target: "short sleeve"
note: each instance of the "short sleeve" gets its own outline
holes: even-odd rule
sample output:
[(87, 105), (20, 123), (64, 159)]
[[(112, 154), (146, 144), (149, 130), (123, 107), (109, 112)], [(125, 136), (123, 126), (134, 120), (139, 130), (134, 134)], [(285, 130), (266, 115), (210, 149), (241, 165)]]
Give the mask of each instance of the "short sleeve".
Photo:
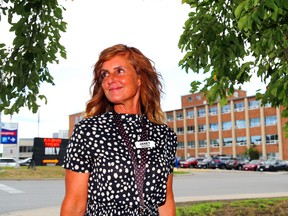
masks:
[(167, 139), (168, 143), (167, 142), (168, 146), (167, 150), (168, 150), (167, 154), (169, 163), (169, 168), (168, 166), (169, 171), (168, 174), (169, 174), (173, 173), (174, 167), (174, 162), (176, 154), (177, 147), (178, 145), (177, 136), (175, 132), (171, 129), (169, 127)]
[(87, 138), (86, 134), (88, 133), (87, 131), (87, 127), (83, 124), (78, 123), (75, 127), (72, 135), (70, 139), (66, 150), (66, 154), (64, 158), (64, 162), (63, 167), (70, 170), (77, 172), (86, 173), (90, 173), (91, 167), (91, 158), (89, 154), (89, 151), (87, 151)]

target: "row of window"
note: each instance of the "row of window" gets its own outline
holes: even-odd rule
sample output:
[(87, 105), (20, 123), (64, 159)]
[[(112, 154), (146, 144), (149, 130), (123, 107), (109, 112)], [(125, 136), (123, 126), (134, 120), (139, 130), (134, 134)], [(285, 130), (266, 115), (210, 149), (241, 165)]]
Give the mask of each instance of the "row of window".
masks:
[(33, 152), (33, 146), (19, 146), (19, 152), (23, 153), (28, 152)]
[[(280, 157), (279, 152), (269, 152), (269, 154), (268, 152), (264, 158), (271, 159), (279, 159)], [(239, 158), (246, 159), (246, 156), (242, 154), (238, 154), (237, 153), (236, 158)], [(263, 154), (261, 153), (259, 153), (259, 158), (263, 158)], [(229, 154), (225, 155), (228, 157), (233, 157), (233, 155)]]
[[(235, 103), (234, 106), (234, 111), (237, 112), (244, 111), (244, 102), (239, 102), (241, 103)], [(258, 101), (249, 101), (249, 109), (258, 109), (260, 106), (260, 102)], [(209, 115), (217, 115), (218, 113), (218, 107), (216, 106), (212, 106), (214, 107), (209, 107)], [(229, 113), (231, 112), (231, 108), (230, 105), (226, 105), (222, 107), (221, 108), (221, 113)], [(204, 108), (200, 109), (198, 109), (197, 112), (198, 117), (202, 117), (206, 115), (206, 109)], [(194, 118), (194, 110), (187, 110), (186, 114), (187, 118)], [(177, 112), (176, 115), (177, 120), (182, 120), (184, 119), (183, 112)], [(167, 121), (174, 121), (173, 114), (167, 114)], [(271, 105), (270, 104), (266, 104), (265, 107), (271, 107)]]
[[(194, 100), (198, 101), (203, 99), (201, 95), (199, 94), (192, 94), (194, 95), (189, 95), (191, 96), (187, 97), (187, 101), (190, 102), (192, 102)], [(239, 95), (240, 94), (236, 91), (233, 93), (234, 97), (238, 97)], [(205, 100), (204, 102), (206, 102)]]
[[(276, 125), (277, 123), (277, 117), (275, 116), (266, 116), (265, 119), (265, 125), (267, 126), (272, 125)], [(261, 122), (260, 123), (260, 118), (252, 118), (249, 120), (249, 124), (250, 128), (257, 127), (259, 127)], [(235, 123), (235, 128), (245, 128), (246, 126), (246, 121), (244, 120), (236, 120)], [(227, 121), (222, 123), (222, 130), (230, 130), (232, 127), (232, 123), (231, 121)], [(217, 131), (219, 130), (219, 126), (218, 123), (210, 123), (209, 126), (209, 130), (212, 131)], [(205, 132), (207, 129), (206, 124), (202, 124), (204, 125), (198, 125), (198, 132)], [(187, 133), (194, 133), (195, 131), (195, 126), (191, 125), (192, 126), (187, 126)], [(184, 134), (184, 128), (182, 127), (178, 127), (176, 132), (180, 135), (180, 134)]]
[[(268, 144), (277, 144), (278, 142), (278, 135), (276, 134), (271, 134), (266, 136), (265, 140), (266, 139), (265, 143)], [(250, 143), (256, 145), (261, 145), (262, 141), (261, 142), (262, 139), (260, 135), (255, 135), (257, 136), (250, 136)], [(236, 145), (239, 146), (246, 146), (247, 144), (247, 137), (237, 137), (236, 140)], [(223, 143), (223, 147), (228, 147), (232, 146), (233, 139), (230, 137), (228, 138), (223, 138), (222, 143)], [(219, 147), (220, 145), (219, 139), (213, 139), (211, 140), (210, 141), (210, 146), (213, 147)], [(206, 148), (207, 146), (207, 140), (199, 140), (198, 143), (198, 147), (201, 148)], [(188, 141), (187, 146), (189, 148), (195, 148), (195, 141)], [(179, 142), (178, 144), (178, 148), (184, 148), (184, 142)]]

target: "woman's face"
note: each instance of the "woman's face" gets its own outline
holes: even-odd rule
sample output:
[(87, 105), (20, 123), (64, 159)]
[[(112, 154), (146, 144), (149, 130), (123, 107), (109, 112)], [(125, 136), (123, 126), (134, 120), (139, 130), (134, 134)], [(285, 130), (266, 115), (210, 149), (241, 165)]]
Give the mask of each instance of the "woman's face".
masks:
[(110, 102), (114, 103), (115, 106), (119, 106), (125, 109), (139, 108), (140, 89), (141, 81), (140, 76), (136, 72), (132, 65), (129, 62), (126, 55), (117, 55), (110, 60), (103, 63), (102, 68), (101, 66), (102, 85), (105, 95)]

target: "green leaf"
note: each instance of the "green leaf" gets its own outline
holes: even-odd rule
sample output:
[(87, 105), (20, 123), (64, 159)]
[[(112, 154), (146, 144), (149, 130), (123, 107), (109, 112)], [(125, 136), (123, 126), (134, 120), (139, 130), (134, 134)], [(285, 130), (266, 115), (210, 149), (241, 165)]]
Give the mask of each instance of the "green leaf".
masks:
[(238, 26), (239, 30), (243, 30), (245, 26), (246, 27), (247, 26), (248, 18), (248, 16), (246, 15), (242, 17), (241, 17), (238, 22)]
[(274, 0), (266, 0), (265, 3), (266, 6), (271, 9), (274, 10), (278, 9), (277, 5), (274, 3)]
[(248, 3), (247, 2), (246, 0), (242, 2), (237, 6), (237, 8), (235, 10), (234, 14), (237, 20), (238, 19), (239, 19), (243, 10), (244, 6)]

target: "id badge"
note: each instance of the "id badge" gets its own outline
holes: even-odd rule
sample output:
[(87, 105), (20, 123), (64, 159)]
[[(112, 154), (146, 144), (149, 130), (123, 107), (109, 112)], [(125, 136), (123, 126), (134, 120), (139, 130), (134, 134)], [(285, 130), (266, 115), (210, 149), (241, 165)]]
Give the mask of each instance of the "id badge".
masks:
[(151, 148), (155, 147), (155, 142), (153, 141), (137, 141), (136, 143), (135, 141), (136, 148), (140, 149), (145, 148)]

